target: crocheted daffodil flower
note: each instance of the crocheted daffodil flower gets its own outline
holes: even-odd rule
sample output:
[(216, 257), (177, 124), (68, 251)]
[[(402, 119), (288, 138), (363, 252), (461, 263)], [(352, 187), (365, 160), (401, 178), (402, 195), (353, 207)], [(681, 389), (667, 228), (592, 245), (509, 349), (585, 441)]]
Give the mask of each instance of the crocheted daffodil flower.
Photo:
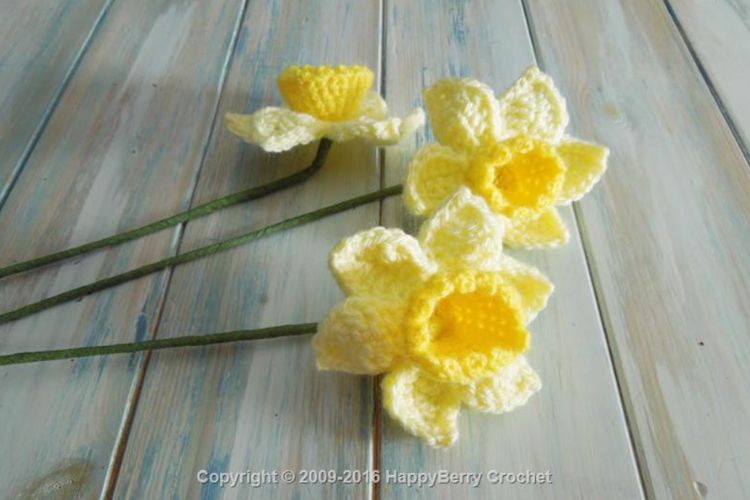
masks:
[(567, 241), (569, 234), (554, 206), (568, 204), (583, 197), (601, 177), (606, 170), (607, 148), (566, 136), (564, 132), (569, 120), (565, 103), (550, 78), (535, 67), (531, 67), (498, 99), (486, 84), (471, 79), (444, 79), (423, 92), (432, 131), (438, 142), (421, 148), (410, 163), (405, 189), (405, 201), (410, 210), (419, 215), (429, 215), (462, 184), (486, 199), (491, 208), (507, 218), (504, 242), (510, 246), (529, 247), (554, 247)]
[(491, 211), (485, 201), (462, 187), (423, 225), (417, 239), (398, 229), (372, 228), (345, 239), (333, 249), (329, 264), (347, 299), (333, 309), (320, 326), (313, 342), (319, 368), (362, 374), (386, 374), (382, 381), (384, 406), (406, 429), (436, 447), (450, 446), (458, 436), (457, 419), (462, 403), (480, 411), (502, 413), (524, 404), (542, 385), (522, 354), (528, 349), (530, 334), (525, 327), (545, 305), (553, 285), (537, 270), (502, 253), (503, 220)]
[(372, 71), (365, 66), (291, 66), (285, 69), (278, 78), (279, 91), (289, 108), (267, 107), (249, 115), (228, 113), (225, 117), (227, 127), (233, 133), (249, 143), (256, 144), (269, 152), (281, 152), (302, 144), (306, 144), (324, 137), (334, 141), (345, 141), (360, 138), (379, 145), (394, 144), (423, 125), (425, 120), (423, 110), (417, 109), (405, 118), (388, 117), (387, 105), (378, 94), (370, 90), (374, 79)]

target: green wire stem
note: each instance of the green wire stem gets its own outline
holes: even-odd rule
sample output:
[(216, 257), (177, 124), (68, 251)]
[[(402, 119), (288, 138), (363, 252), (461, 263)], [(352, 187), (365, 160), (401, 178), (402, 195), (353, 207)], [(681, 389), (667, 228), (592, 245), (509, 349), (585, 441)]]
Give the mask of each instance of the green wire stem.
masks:
[(146, 225), (118, 234), (30, 260), (13, 264), (0, 269), (0, 278), (24, 272), (74, 257), (102, 248), (121, 244), (206, 215), (234, 205), (259, 198), (290, 187), (308, 179), (320, 170), (324, 164), (331, 146), (333, 142), (324, 138), (319, 143), (315, 156), (310, 164), (303, 169), (291, 175), (266, 184), (235, 193), (195, 207), (191, 209)]
[(7, 323), (33, 314), (60, 304), (75, 300), (85, 296), (164, 269), (173, 266), (189, 262), (227, 250), (267, 236), (287, 230), (381, 199), (400, 194), (403, 189), (403, 185), (396, 185), (385, 189), (373, 192), (310, 212), (302, 214), (245, 234), (164, 259), (117, 275), (99, 280), (87, 285), (81, 286), (48, 298), (5, 313), (0, 314), (0, 324)]
[(305, 324), (292, 324), (258, 329), (233, 331), (221, 333), (150, 340), (137, 342), (54, 350), (29, 352), (23, 352), (0, 356), (0, 366), (31, 363), (35, 362), (67, 359), (124, 353), (130, 353), (180, 347), (202, 346), (234, 342), (303, 335), (316, 332), (317, 323), (307, 323)]

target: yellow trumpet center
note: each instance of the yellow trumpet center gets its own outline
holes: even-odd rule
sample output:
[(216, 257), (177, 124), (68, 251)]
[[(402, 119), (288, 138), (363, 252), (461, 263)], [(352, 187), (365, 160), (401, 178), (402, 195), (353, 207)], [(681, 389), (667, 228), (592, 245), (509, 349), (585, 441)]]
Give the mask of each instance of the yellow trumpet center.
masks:
[(521, 136), (502, 142), (490, 153), (484, 156), (475, 163), (471, 177), (475, 190), (486, 198), (495, 210), (511, 216), (518, 209), (537, 211), (553, 206), (560, 196), (565, 174), (565, 166), (553, 147), (541, 141)]
[(424, 288), (415, 293), (406, 320), (411, 356), (436, 378), (446, 381), (464, 383), (490, 375), (528, 348), (529, 335), (524, 326), (518, 292), (495, 273), (466, 272), (453, 276), (439, 275), (430, 280)]
[(368, 67), (355, 65), (351, 66), (290, 66), (281, 73), (278, 79), (278, 85), (283, 98), (290, 108), (295, 111), (308, 114), (321, 120), (334, 122), (348, 120), (357, 116), (360, 110), (364, 97), (372, 86), (374, 75)]

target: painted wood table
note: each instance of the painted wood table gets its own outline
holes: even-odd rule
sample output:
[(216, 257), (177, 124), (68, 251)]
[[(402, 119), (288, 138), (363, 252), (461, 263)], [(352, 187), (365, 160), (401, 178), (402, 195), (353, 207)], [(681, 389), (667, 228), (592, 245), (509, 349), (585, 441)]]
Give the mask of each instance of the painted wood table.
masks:
[[(555, 251), (517, 251), (512, 254), (540, 267), (557, 286), (551, 302), (535, 322), (531, 360), (545, 388), (520, 410), (501, 416), (463, 412), (458, 445), (436, 452), (406, 433), (383, 413), (375, 379), (316, 372), (308, 337), (13, 366), (0, 369), (0, 498), (15, 498), (568, 498), (750, 499), (750, 155), (750, 0), (471, 0), (321, 0), (0, 0), (0, 266), (42, 255), (147, 223), (187, 208), (294, 172), (313, 155), (310, 146), (275, 156), (240, 142), (223, 128), (222, 115), (280, 103), (274, 78), (287, 64), (362, 63), (376, 70), (379, 89), (399, 115), (421, 104), (420, 89), (444, 76), (471, 75), (501, 90), (532, 63), (552, 75), (569, 103), (572, 133), (611, 147), (610, 170), (592, 194), (562, 213), (573, 234), (569, 245)], [(180, 266), (0, 326), (0, 353), (125, 342), (317, 320), (342, 297), (326, 267), (327, 252), (343, 236), (377, 224), (417, 229), (396, 197)], [(10, 310), (79, 285), (401, 181), (409, 158), (430, 136), (429, 128), (395, 148), (380, 150), (358, 143), (335, 144), (324, 170), (303, 185), (119, 246), (0, 281), (0, 311)], [(382, 471), (380, 483), (225, 485), (198, 481), (198, 473), (288, 470)], [(386, 473), (483, 472), (480, 485), (407, 486)], [(492, 484), (489, 471), (550, 473), (548, 484)]]

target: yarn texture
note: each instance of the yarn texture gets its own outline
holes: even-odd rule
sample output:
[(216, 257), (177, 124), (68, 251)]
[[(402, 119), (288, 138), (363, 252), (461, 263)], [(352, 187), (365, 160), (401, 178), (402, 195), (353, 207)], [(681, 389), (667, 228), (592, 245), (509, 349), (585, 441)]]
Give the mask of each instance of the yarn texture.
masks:
[(277, 82), (281, 94), (288, 108), (274, 107), (265, 107), (252, 114), (226, 114), (225, 119), (227, 128), (246, 142), (259, 145), (267, 152), (281, 152), (325, 137), (336, 142), (347, 141), (358, 138), (379, 145), (395, 144), (424, 125), (425, 117), (422, 109), (417, 109), (404, 118), (389, 117), (386, 103), (376, 92), (371, 91), (374, 75), (366, 66), (290, 66), (281, 73)]
[(466, 187), (458, 187), (423, 224), (416, 238), (398, 229), (375, 227), (344, 239), (332, 250), (329, 263), (336, 280), (347, 296), (343, 302), (334, 307), (319, 327), (313, 341), (318, 368), (360, 374), (385, 374), (382, 381), (384, 408), (406, 429), (436, 447), (451, 446), (458, 437), (457, 419), (462, 405), (484, 412), (503, 413), (522, 405), (541, 388), (541, 382), (522, 354), (529, 349), (530, 334), (526, 327), (545, 306), (554, 286), (537, 270), (502, 253), (504, 220), (492, 210), (484, 198), (473, 193)]
[(416, 215), (430, 215), (460, 186), (466, 186), (485, 199), (492, 210), (506, 218), (504, 243), (517, 247), (553, 247), (567, 242), (569, 234), (555, 207), (577, 201), (590, 191), (606, 170), (609, 151), (605, 147), (566, 136), (565, 129), (569, 120), (564, 100), (555, 87), (551, 78), (532, 66), (498, 99), (487, 85), (472, 79), (444, 79), (426, 89), (423, 94), (431, 128), (438, 143), (426, 145), (418, 151), (409, 165), (404, 197), (407, 207)]

